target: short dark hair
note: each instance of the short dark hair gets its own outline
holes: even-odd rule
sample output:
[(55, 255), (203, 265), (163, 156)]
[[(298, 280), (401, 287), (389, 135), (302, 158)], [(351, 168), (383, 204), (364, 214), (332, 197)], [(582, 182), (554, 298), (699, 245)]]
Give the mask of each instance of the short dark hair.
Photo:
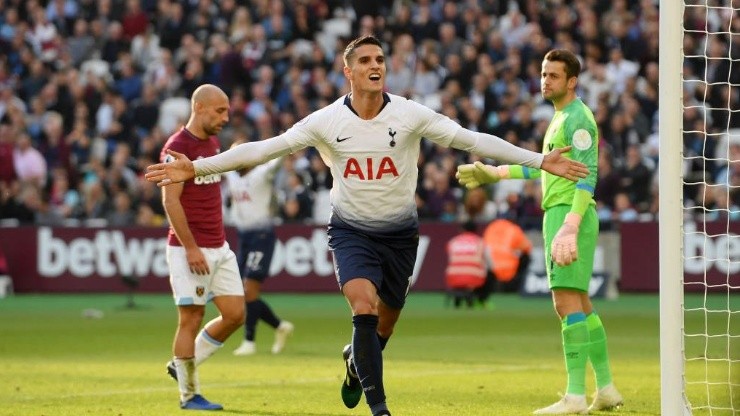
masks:
[(581, 65), (579, 60), (573, 52), (565, 49), (555, 49), (550, 51), (545, 55), (544, 59), (553, 62), (563, 62), (565, 66), (565, 71), (568, 78), (574, 77), (578, 77), (581, 71)]
[(382, 44), (375, 36), (371, 35), (366, 35), (361, 37), (357, 38), (349, 43), (345, 49), (343, 56), (344, 61), (345, 65), (348, 65), (349, 61), (352, 57), (356, 49), (360, 46), (367, 45), (365, 44), (376, 45), (382, 49)]

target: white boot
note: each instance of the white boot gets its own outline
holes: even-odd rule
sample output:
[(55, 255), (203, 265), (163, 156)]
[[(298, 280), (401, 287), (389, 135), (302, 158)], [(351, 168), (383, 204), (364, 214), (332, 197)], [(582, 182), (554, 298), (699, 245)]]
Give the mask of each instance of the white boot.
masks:
[(288, 337), (293, 333), (294, 329), (294, 325), (287, 321), (281, 321), (281, 322), (275, 331), (275, 336), (273, 345), (271, 350), (273, 354), (277, 354), (281, 352), (284, 347)]
[(598, 389), (594, 396), (594, 399), (588, 411), (607, 410), (619, 407), (623, 405), (623, 398), (612, 382), (606, 386), (600, 389)]
[(582, 414), (588, 414), (588, 409), (585, 395), (566, 394), (561, 400), (547, 407), (536, 410), (533, 414), (544, 415)]
[(243, 340), (239, 347), (233, 351), (233, 355), (240, 356), (244, 356), (251, 355), (256, 353), (256, 347), (254, 341)]

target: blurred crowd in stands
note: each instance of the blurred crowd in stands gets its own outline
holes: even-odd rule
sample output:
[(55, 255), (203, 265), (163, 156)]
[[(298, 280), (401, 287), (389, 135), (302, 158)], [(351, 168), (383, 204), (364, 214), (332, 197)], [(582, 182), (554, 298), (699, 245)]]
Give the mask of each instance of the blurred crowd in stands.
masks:
[[(258, 140), (275, 136), (311, 112), (349, 92), (342, 70), (343, 47), (356, 36), (373, 33), (385, 43), (388, 92), (414, 99), (474, 130), (493, 134), (537, 152), (554, 109), (539, 95), (541, 57), (551, 48), (567, 48), (583, 58), (578, 94), (593, 109), (600, 130), (599, 180), (595, 197), (604, 227), (624, 221), (652, 220), (657, 213), (658, 119), (658, 0), (421, 0), (417, 1), (307, 0), (0, 0), (0, 218), (4, 224), (159, 226), (166, 224), (158, 188), (143, 179), (144, 167), (158, 160), (163, 141), (188, 119), (190, 94), (202, 83), (217, 83), (231, 98), (231, 121), (219, 137), (225, 150), (237, 139)], [(740, 14), (728, 7), (686, 7), (684, 114), (686, 174), (685, 203), (717, 208), (711, 215), (740, 214), (740, 134), (727, 134), (740, 130), (740, 71), (729, 57), (740, 57)], [(525, 229), (541, 226), (540, 190), (537, 182), (507, 181), (482, 189), (464, 192), (453, 179), (457, 164), (474, 161), (473, 156), (424, 142), (419, 162), (418, 209), (422, 221), (487, 221), (500, 216), (517, 219)], [(325, 223), (332, 177), (314, 149), (287, 157), (276, 179), (278, 215), (286, 222)]]

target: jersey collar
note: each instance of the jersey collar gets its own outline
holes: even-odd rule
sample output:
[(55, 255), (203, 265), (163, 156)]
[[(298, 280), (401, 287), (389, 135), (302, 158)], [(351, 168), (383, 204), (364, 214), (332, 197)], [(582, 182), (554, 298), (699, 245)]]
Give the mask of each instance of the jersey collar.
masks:
[[(343, 104), (348, 107), (353, 113), (359, 117), (359, 115), (352, 106), (351, 103), (351, 93), (350, 93), (345, 96)], [(379, 109), (378, 114), (383, 111), (386, 105), (390, 103), (390, 98), (388, 94), (384, 92), (382, 93), (383, 99), (383, 103), (380, 110)]]

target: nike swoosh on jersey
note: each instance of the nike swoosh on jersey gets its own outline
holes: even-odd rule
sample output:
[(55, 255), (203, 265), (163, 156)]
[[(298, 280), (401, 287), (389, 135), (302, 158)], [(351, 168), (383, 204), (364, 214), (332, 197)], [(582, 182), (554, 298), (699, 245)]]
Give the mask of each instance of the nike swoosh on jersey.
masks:
[(351, 136), (347, 136), (349, 137), (340, 138), (339, 135), (336, 139), (337, 142), (342, 142), (351, 138), (353, 137)]

